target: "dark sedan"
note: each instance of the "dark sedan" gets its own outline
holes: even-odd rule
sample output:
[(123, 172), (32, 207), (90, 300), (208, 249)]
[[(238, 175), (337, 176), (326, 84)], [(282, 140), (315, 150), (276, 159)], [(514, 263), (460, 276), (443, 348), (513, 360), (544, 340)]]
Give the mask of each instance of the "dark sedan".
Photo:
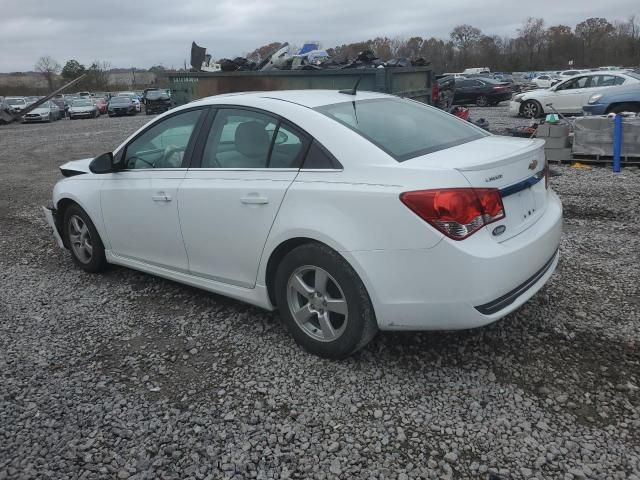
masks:
[(502, 82), (488, 78), (469, 78), (467, 79), (456, 79), (455, 87), (454, 104), (474, 104), (478, 106), (496, 105), (503, 101), (510, 100), (513, 93), (509, 82)]
[(163, 113), (171, 109), (172, 105), (171, 97), (167, 91), (163, 90), (150, 90), (145, 92), (144, 101), (146, 114), (149, 115), (156, 113)]
[(108, 104), (107, 112), (110, 117), (114, 116), (129, 115), (136, 115), (136, 109), (135, 105), (130, 97), (126, 96), (117, 96), (111, 98)]

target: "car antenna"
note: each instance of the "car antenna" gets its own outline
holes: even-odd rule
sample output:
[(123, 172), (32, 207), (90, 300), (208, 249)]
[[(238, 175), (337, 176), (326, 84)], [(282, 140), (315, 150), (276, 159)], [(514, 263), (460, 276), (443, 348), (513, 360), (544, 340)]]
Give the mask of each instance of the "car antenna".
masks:
[(357, 89), (361, 80), (362, 80), (362, 75), (360, 75), (354, 86), (350, 89), (339, 90), (339, 93), (356, 96), (355, 95), (357, 94)]

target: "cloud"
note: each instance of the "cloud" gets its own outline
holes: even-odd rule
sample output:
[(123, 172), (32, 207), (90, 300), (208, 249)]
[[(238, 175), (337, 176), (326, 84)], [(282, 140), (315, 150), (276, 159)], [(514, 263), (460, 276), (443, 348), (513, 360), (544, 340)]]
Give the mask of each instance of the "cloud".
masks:
[(298, 0), (176, 0), (113, 0), (109, 1), (63, 0), (50, 1), (32, 0), (4, 0), (0, 16), (0, 72), (30, 70), (40, 56), (49, 55), (63, 63), (72, 58), (86, 64), (98, 59), (119, 67), (147, 67), (158, 64), (177, 68), (188, 62), (191, 40), (206, 47), (215, 58), (242, 56), (257, 47), (273, 41), (285, 41), (300, 45), (306, 40), (319, 40), (327, 47), (380, 36), (433, 36), (446, 38), (455, 24), (468, 23), (480, 28), (485, 34), (515, 35), (517, 29), (528, 16), (543, 17), (548, 25), (565, 24), (572, 26), (588, 17), (602, 16), (611, 20), (624, 20), (634, 13), (640, 16), (640, 4), (635, 0), (615, 0), (589, 5), (583, 0), (539, 0), (529, 3), (499, 0), (456, 0), (441, 2), (418, 0), (397, 0), (391, 3), (356, 0), (326, 0), (320, 3), (302, 2)]

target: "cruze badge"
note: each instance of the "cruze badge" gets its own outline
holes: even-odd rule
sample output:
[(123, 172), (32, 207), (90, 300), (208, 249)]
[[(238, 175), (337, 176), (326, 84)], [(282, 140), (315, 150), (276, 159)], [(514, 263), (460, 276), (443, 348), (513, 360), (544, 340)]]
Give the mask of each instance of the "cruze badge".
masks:
[(531, 161), (528, 167), (529, 170), (533, 170), (537, 167), (538, 163), (539, 162), (535, 159)]
[(501, 174), (497, 174), (499, 175), (489, 177), (485, 179), (485, 182), (490, 182), (498, 180), (504, 177), (503, 176), (502, 174)]

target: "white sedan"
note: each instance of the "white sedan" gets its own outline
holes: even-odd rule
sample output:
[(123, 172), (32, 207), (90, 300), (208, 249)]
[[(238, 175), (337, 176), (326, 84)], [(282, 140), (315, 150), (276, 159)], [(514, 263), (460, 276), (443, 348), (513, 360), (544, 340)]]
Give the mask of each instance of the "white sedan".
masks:
[(102, 271), (109, 263), (129, 267), (241, 300), (269, 310), (277, 309), (296, 341), (314, 354), (334, 358), (346, 357), (368, 343), (378, 330), (466, 329), (492, 323), (519, 307), (546, 283), (557, 265), (562, 221), (562, 204), (549, 187), (542, 141), (494, 136), (449, 114), (417, 102), (377, 93), (306, 90), (221, 95), (194, 102), (161, 115), (132, 135), (111, 153), (62, 165), (64, 177), (54, 186), (52, 206), (44, 210), (60, 246), (70, 249), (74, 262), (88, 273)]
[(588, 100), (592, 95), (612, 86), (625, 85), (640, 83), (640, 75), (632, 72), (591, 72), (577, 75), (554, 85), (550, 88), (531, 91), (516, 95), (510, 103), (510, 115), (515, 116), (523, 116), (527, 118), (536, 118), (553, 112), (549, 104), (557, 111), (563, 114), (581, 114), (583, 105), (587, 104)]

